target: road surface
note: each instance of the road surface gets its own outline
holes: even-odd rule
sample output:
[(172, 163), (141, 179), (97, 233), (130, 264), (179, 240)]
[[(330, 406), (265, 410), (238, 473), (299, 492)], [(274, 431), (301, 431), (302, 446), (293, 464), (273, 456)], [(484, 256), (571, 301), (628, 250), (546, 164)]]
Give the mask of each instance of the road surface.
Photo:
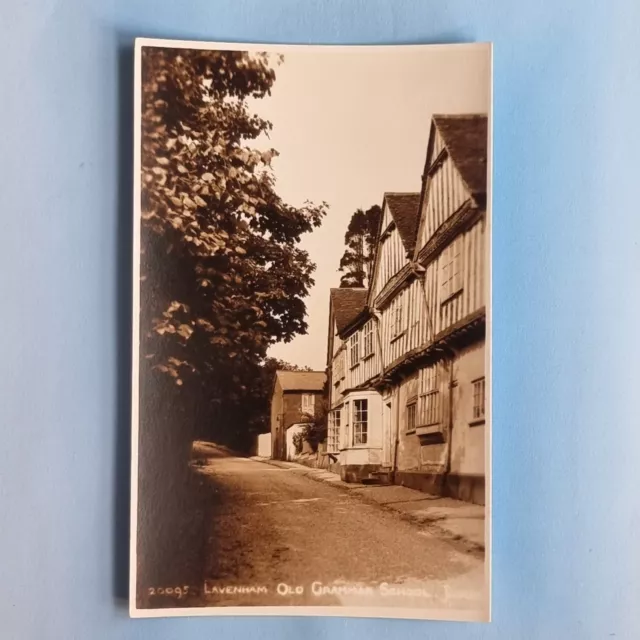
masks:
[[(350, 492), (314, 480), (296, 471), (229, 454), (213, 445), (199, 443), (196, 455), (202, 459), (197, 471), (203, 480), (209, 505), (202, 555), (205, 581), (202, 586), (190, 586), (190, 594), (198, 594), (198, 606), (271, 606), (294, 605), (317, 606), (353, 606), (439, 609), (482, 610), (484, 573), (483, 559), (439, 538), (422, 526), (403, 520), (395, 513), (364, 501)], [(172, 606), (192, 606), (197, 603), (184, 596)]]

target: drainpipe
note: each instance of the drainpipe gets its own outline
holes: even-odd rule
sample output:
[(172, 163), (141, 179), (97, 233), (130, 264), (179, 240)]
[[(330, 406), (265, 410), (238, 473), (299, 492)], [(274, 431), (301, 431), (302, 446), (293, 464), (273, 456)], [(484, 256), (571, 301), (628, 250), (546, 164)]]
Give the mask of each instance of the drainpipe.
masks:
[(449, 377), (448, 388), (449, 392), (448, 405), (447, 428), (447, 453), (444, 472), (445, 482), (451, 470), (452, 449), (453, 439), (453, 412), (454, 404), (453, 400), (454, 386), (454, 361), (458, 353), (453, 347), (441, 345), (438, 349), (448, 358), (449, 366)]
[(384, 374), (385, 368), (383, 347), (381, 337), (380, 327), (381, 323), (381, 313), (377, 308), (372, 308), (371, 311), (374, 318), (376, 322), (376, 337), (380, 356), (381, 374)]
[(447, 457), (445, 471), (445, 481), (451, 470), (452, 449), (453, 441), (453, 410), (454, 404), (453, 400), (454, 388), (454, 373), (453, 375), (455, 353), (453, 353), (449, 362), (449, 396), (448, 419), (447, 418), (448, 426), (448, 438)]
[(400, 423), (400, 414), (399, 391), (399, 387), (398, 385), (393, 401), (395, 405), (395, 440), (391, 474), (391, 480), (392, 484), (396, 485), (396, 479), (398, 463), (398, 459)]
[[(395, 418), (395, 436), (394, 449), (392, 457), (391, 480), (392, 484), (395, 484), (395, 479), (397, 468), (397, 462), (399, 443), (399, 408), (398, 403), (394, 397), (393, 402), (395, 405), (396, 420)], [(378, 309), (372, 308), (371, 310), (374, 318), (376, 321), (376, 336), (380, 355), (381, 375), (384, 379), (384, 375), (386, 367), (384, 360), (384, 353), (380, 330), (381, 322), (381, 313)]]
[[(453, 395), (454, 383), (453, 368), (454, 360), (458, 353), (453, 347), (441, 345), (438, 349), (442, 351), (449, 360), (449, 381), (448, 385), (449, 393), (449, 403), (447, 421), (447, 453), (445, 465), (445, 482), (451, 470), (452, 447), (453, 433)], [(426, 269), (418, 263), (412, 263), (412, 269), (422, 284), (421, 289), (425, 306), (427, 319), (432, 338), (436, 335), (435, 328), (432, 321), (432, 315), (428, 300), (426, 289)]]
[(283, 411), (280, 417), (280, 431), (279, 454), (279, 460), (286, 460), (287, 447), (286, 438), (285, 416), (285, 412)]

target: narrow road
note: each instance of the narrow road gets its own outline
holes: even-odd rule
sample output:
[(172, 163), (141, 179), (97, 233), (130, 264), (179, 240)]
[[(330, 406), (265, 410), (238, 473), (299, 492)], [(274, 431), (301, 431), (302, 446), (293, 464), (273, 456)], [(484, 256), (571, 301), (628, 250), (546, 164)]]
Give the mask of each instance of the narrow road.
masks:
[(421, 526), (402, 520), (394, 513), (363, 501), (349, 492), (320, 483), (297, 472), (241, 457), (235, 457), (212, 445), (200, 444), (201, 466), (196, 467), (211, 494), (212, 505), (205, 545), (205, 583), (202, 595), (206, 606), (283, 605), (327, 606), (334, 605), (377, 607), (458, 609), (463, 611), (482, 610), (484, 571), (482, 559), (458, 549), (449, 542), (438, 538)]

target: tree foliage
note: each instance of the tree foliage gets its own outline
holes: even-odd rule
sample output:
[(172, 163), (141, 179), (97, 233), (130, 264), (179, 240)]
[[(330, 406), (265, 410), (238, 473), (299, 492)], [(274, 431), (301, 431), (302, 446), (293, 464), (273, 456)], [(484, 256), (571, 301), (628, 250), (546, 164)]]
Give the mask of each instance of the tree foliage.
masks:
[(339, 270), (343, 272), (340, 282), (340, 287), (364, 287), (368, 285), (371, 275), (375, 244), (381, 215), (381, 209), (377, 204), (364, 211), (359, 208), (352, 216), (345, 237), (346, 248), (340, 262)]
[(307, 329), (304, 299), (313, 283), (314, 266), (307, 253), (298, 247), (301, 236), (321, 224), (327, 205), (290, 206), (278, 196), (271, 161), (277, 154), (276, 149), (259, 150), (250, 145), (267, 136), (272, 124), (251, 112), (248, 102), (268, 96), (275, 80), (274, 59), (267, 54), (230, 51), (204, 51), (143, 47), (142, 52), (141, 211), (141, 350), (149, 369), (180, 387), (192, 385), (203, 389), (208, 401), (231, 411), (250, 397), (257, 376), (261, 376), (268, 347), (278, 341), (288, 341)]
[(304, 422), (304, 428), (300, 435), (304, 441), (308, 442), (311, 448), (314, 453), (318, 450), (319, 444), (326, 441), (328, 429), (328, 407), (324, 397), (320, 401), (320, 405), (316, 409), (315, 414)]

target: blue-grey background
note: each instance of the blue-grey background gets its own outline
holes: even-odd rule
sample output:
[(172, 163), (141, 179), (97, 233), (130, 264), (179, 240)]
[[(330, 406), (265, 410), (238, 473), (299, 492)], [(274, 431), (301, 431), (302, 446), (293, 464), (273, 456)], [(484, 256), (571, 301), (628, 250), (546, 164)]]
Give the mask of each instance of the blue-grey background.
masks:
[[(44, 0), (3, 3), (0, 12), (0, 395), (0, 637), (72, 639), (321, 638), (640, 638), (640, 403), (640, 219), (637, 192), (640, 151), (640, 4), (632, 0), (611, 2), (539, 0), (535, 2), (411, 0), (182, 0)], [(127, 557), (131, 166), (131, 42), (136, 35), (235, 41), (326, 43), (400, 43), (493, 41), (495, 61), (494, 233), (493, 620), (491, 625), (331, 619), (187, 619), (131, 620), (119, 596), (126, 581)]]

